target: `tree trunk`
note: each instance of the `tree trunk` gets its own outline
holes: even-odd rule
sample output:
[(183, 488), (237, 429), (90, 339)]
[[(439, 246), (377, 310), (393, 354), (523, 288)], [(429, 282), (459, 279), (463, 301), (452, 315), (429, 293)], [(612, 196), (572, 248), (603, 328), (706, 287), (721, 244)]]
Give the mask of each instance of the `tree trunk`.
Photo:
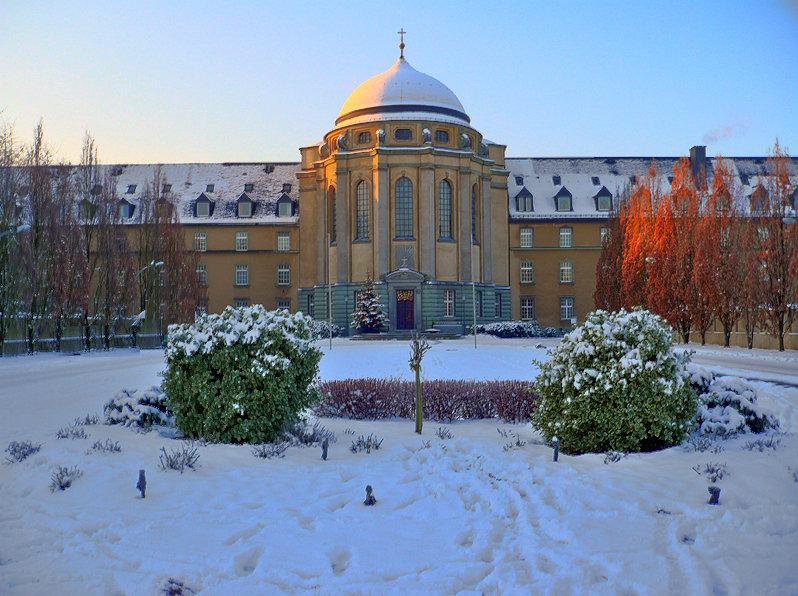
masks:
[(83, 320), (84, 338), (84, 350), (90, 353), (91, 349), (91, 328), (88, 317), (88, 313), (84, 312)]
[(731, 328), (728, 326), (724, 324), (724, 343), (725, 347), (730, 347), (730, 340)]
[(62, 325), (62, 317), (56, 317), (55, 334), (55, 351), (60, 353), (61, 349), (61, 345), (63, 332)]
[(422, 434), (423, 415), (422, 390), (420, 376), (420, 367), (416, 367), (415, 370), (416, 400), (416, 412), (415, 433)]
[(103, 328), (103, 344), (106, 351), (110, 350), (110, 326), (106, 323), (104, 323)]

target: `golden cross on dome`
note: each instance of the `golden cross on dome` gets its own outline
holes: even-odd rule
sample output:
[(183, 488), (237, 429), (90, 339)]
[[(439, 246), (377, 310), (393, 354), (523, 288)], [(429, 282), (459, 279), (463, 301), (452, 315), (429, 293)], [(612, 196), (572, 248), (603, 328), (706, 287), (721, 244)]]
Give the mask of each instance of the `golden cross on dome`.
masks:
[(406, 33), (403, 29), (402, 27), (399, 32), (396, 33), (400, 34), (400, 42), (399, 46), (400, 50), (400, 59), (404, 59), (403, 52), (405, 46), (403, 38)]

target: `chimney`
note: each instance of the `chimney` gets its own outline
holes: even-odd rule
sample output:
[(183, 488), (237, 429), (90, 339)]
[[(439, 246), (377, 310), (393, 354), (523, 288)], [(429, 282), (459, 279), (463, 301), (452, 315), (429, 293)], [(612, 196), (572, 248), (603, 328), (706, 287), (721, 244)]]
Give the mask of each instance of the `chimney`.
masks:
[(706, 187), (706, 146), (694, 146), (690, 148), (690, 162), (692, 178), (696, 188), (702, 189)]

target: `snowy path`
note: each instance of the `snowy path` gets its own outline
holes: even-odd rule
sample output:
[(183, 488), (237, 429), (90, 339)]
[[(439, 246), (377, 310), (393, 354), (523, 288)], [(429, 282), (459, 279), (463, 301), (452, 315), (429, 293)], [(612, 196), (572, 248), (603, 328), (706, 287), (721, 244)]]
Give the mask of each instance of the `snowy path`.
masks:
[[(551, 451), (528, 426), (484, 421), (447, 424), (454, 438), (444, 441), (434, 437), (438, 424), (426, 422), (422, 438), (412, 433), (412, 421), (321, 420), (337, 437), (326, 463), (315, 449), (291, 448), (284, 459), (257, 460), (246, 446), (210, 445), (200, 447), (199, 469), (182, 474), (157, 470), (159, 449), (176, 447), (175, 441), (156, 432), (141, 434), (121, 427), (87, 426), (88, 440), (55, 440), (54, 433), (77, 416), (100, 411), (103, 402), (121, 387), (142, 388), (159, 382), (162, 352), (118, 352), (71, 357), (49, 356), (0, 360), (1, 445), (17, 439), (43, 442), (42, 451), (21, 463), (0, 465), (0, 594), (160, 594), (170, 577), (203, 594), (283, 593), (354, 594), (798, 594), (798, 435), (798, 390), (759, 382), (762, 400), (781, 415), (784, 433), (776, 450), (747, 450), (748, 437), (725, 442), (719, 452), (677, 449), (626, 457), (606, 466), (602, 454), (551, 459)], [(476, 350), (468, 342), (439, 342), (424, 359), (435, 376), (532, 378), (531, 358), (543, 356), (532, 342), (487, 342)], [(322, 377), (407, 375), (407, 344), (373, 344), (339, 341), (323, 360)], [(710, 462), (727, 464), (719, 508), (707, 505), (707, 481), (691, 469)], [(85, 474), (66, 492), (50, 493), (46, 486), (55, 465), (78, 465)], [(382, 450), (354, 455), (348, 448), (356, 435), (373, 433), (384, 439)], [(93, 441), (107, 439), (120, 442), (120, 454), (86, 454)], [(508, 450), (496, 427), (519, 434), (525, 445)], [(142, 500), (134, 488), (139, 468), (147, 469), (148, 497)], [(378, 505), (364, 507), (365, 484), (373, 485)]]

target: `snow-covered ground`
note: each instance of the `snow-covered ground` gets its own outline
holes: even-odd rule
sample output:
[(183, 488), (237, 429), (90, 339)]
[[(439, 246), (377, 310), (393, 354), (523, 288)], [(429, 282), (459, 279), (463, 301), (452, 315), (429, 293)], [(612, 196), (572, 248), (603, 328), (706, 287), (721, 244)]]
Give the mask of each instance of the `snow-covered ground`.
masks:
[[(290, 448), (283, 459), (258, 460), (247, 446), (200, 445), (199, 468), (182, 474), (158, 470), (159, 449), (180, 446), (168, 433), (140, 433), (119, 426), (86, 425), (87, 439), (55, 439), (56, 432), (80, 416), (101, 412), (103, 403), (122, 388), (143, 389), (158, 382), (164, 355), (159, 351), (118, 351), (77, 356), (48, 355), (0, 359), (0, 445), (26, 440), (42, 443), (41, 451), (22, 462), (0, 464), (0, 594), (161, 594), (170, 578), (185, 585), (184, 593), (221, 594), (319, 593), (324, 594), (798, 594), (798, 387), (757, 381), (761, 401), (783, 421), (777, 449), (746, 450), (752, 435), (723, 442), (705, 452), (679, 447), (604, 464), (604, 455), (552, 458), (552, 452), (528, 426), (486, 421), (446, 424), (452, 439), (436, 438), (437, 423), (427, 421), (420, 438), (409, 420), (378, 422), (322, 419), (337, 438), (325, 462), (317, 449)], [(476, 351), (471, 340), (436, 342), (423, 362), (425, 378), (534, 378), (533, 358), (546, 358), (536, 340), (500, 340), (480, 336)], [(364, 376), (409, 376), (407, 343), (336, 340), (321, 362), (322, 379)], [(708, 464), (726, 465), (719, 507), (708, 505), (707, 479), (691, 468)], [(49, 492), (50, 475), (57, 465), (78, 466), (85, 474), (64, 492)], [(385, 440), (377, 452), (353, 454), (348, 450), (355, 437), (371, 433)], [(121, 454), (85, 453), (95, 440), (119, 441)], [(141, 468), (147, 470), (147, 497), (142, 500), (135, 486)], [(373, 485), (377, 505), (363, 506), (366, 484)], [(744, 353), (729, 368), (747, 372)]]

